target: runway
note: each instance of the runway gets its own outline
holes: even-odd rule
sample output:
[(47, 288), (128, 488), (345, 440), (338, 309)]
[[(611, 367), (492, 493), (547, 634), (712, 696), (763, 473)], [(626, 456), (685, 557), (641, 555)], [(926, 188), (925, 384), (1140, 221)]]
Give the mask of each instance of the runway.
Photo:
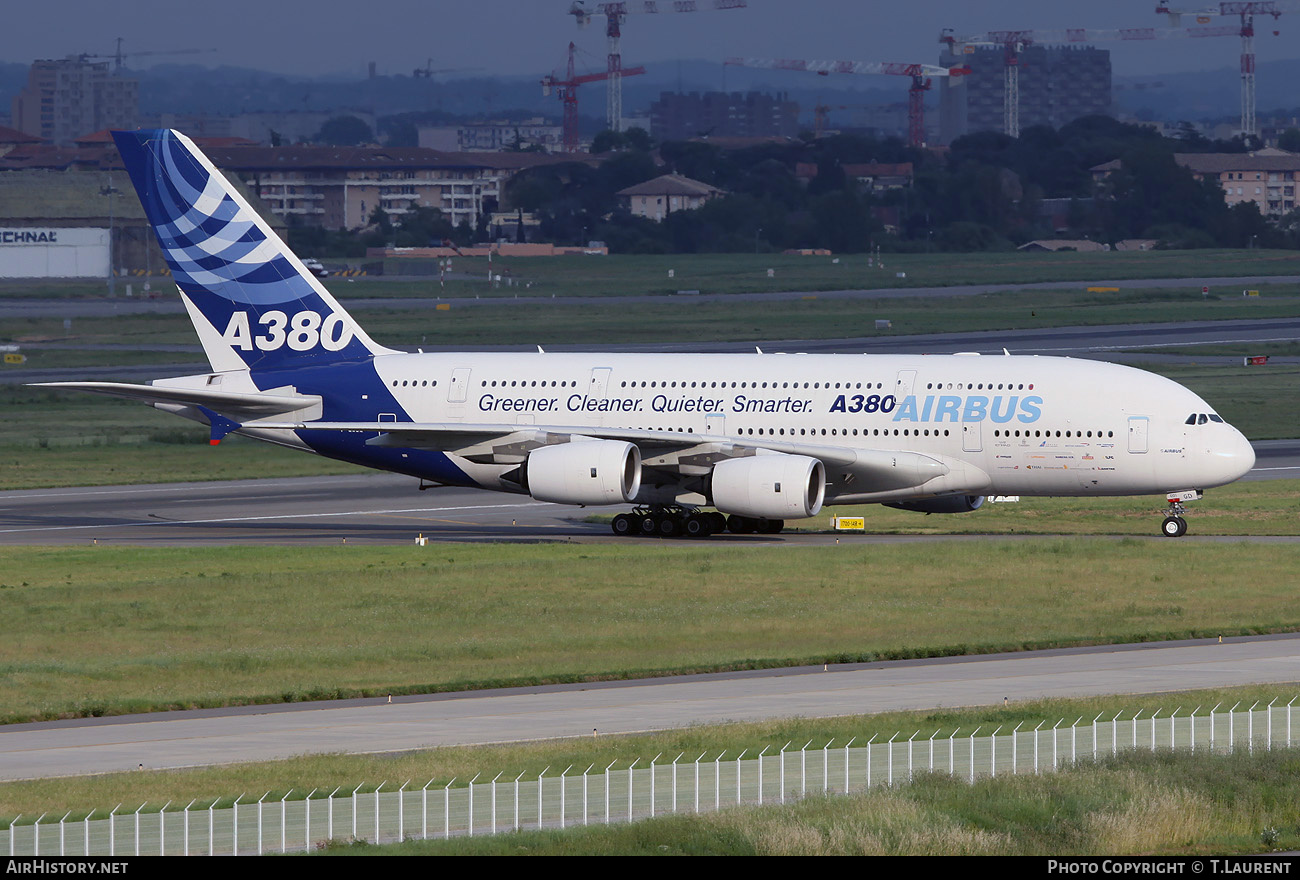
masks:
[(127, 771), (141, 764), (153, 769), (280, 759), (303, 754), (389, 752), (448, 745), (511, 742), (671, 729), (696, 724), (802, 716), (821, 717), (903, 710), (989, 705), (1049, 697), (1077, 697), (1116, 693), (1115, 710), (1124, 708), (1124, 695), (1259, 683), (1300, 682), (1300, 635), (1093, 648), (926, 660), (716, 674), (624, 682), (510, 689), (494, 691), (315, 704), (301, 704), (17, 725), (0, 730), (0, 780)]
[[(614, 538), (606, 525), (582, 521), (594, 510), (539, 502), (526, 497), (449, 487), (418, 491), (414, 478), (377, 472), (345, 476), (126, 486), (83, 487), (0, 492), (0, 545), (73, 545), (93, 542), (155, 546), (257, 544), (409, 543), (418, 533), (437, 541), (569, 541), (592, 542), (639, 541), (643, 538)], [(1300, 478), (1300, 440), (1280, 440), (1255, 443), (1257, 463), (1246, 480)], [(711, 540), (750, 543), (812, 544), (837, 540), (835, 535), (720, 536)], [(861, 535), (840, 538), (853, 541), (927, 541), (935, 538)], [(1212, 493), (1201, 503), (1213, 504)]]

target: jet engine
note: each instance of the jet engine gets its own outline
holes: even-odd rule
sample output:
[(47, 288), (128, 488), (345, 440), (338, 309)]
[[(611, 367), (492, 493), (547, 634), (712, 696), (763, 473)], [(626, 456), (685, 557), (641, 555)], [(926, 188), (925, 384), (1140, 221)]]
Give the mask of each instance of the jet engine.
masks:
[(541, 447), (529, 453), (524, 469), (525, 485), (533, 498), (548, 502), (587, 505), (617, 504), (632, 501), (640, 489), (641, 477), (641, 461), (639, 449), (633, 444), (619, 441), (590, 440)]
[(883, 503), (883, 506), (910, 511), (928, 513), (958, 513), (969, 512), (979, 509), (985, 500), (985, 496), (979, 495), (956, 495), (921, 500)]
[(712, 470), (712, 502), (722, 512), (774, 520), (804, 518), (816, 515), (821, 509), (825, 494), (825, 470), (820, 460), (811, 457), (778, 453), (723, 460)]

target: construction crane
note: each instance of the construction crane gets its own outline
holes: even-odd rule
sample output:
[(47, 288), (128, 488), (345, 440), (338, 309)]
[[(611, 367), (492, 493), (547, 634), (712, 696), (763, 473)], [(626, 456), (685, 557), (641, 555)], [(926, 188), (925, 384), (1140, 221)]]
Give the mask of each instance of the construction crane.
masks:
[(573, 15), (579, 28), (585, 28), (594, 16), (604, 16), (606, 20), (606, 34), (608, 43), (607, 66), (607, 122), (609, 130), (622, 131), (622, 94), (621, 77), (628, 74), (622, 67), (620, 48), (622, 21), (630, 14), (652, 14), (698, 12), (703, 7), (722, 10), (747, 7), (747, 0), (674, 0), (662, 3), (657, 0), (625, 0), (621, 2), (598, 2), (590, 10), (582, 0), (576, 0), (567, 13)]
[(1271, 15), (1275, 21), (1285, 12), (1300, 11), (1300, 2), (1288, 2), (1284, 0), (1269, 0), (1263, 2), (1233, 2), (1221, 2), (1216, 7), (1199, 10), (1173, 10), (1166, 2), (1158, 2), (1155, 13), (1166, 15), (1174, 26), (1179, 24), (1183, 15), (1195, 15), (1198, 22), (1206, 22), (1213, 16), (1238, 16), (1240, 21), (1239, 27), (1230, 30), (1241, 37), (1241, 134), (1257, 136), (1256, 115), (1256, 94), (1254, 36), (1254, 15)]
[[(548, 96), (554, 91), (563, 104), (562, 143), (564, 152), (570, 153), (577, 152), (579, 139), (577, 88), (584, 83), (606, 80), (609, 76), (609, 72), (575, 75), (575, 44), (571, 42), (569, 46), (566, 76), (562, 80), (555, 74), (548, 75), (541, 80), (543, 95)], [(638, 67), (622, 69), (621, 74), (625, 76), (645, 74), (645, 67)]]
[(769, 69), (802, 71), (824, 76), (834, 73), (911, 76), (908, 105), (908, 143), (912, 146), (923, 146), (925, 137), (924, 118), (924, 93), (930, 89), (932, 77), (956, 77), (971, 72), (967, 67), (947, 68), (935, 65), (906, 63), (841, 61), (822, 61), (795, 59), (733, 58), (725, 59), (724, 65)]
[(120, 73), (124, 66), (125, 59), (133, 57), (160, 55), (198, 54), (216, 52), (216, 49), (186, 49), (143, 51), (124, 53), (122, 48), (123, 38), (119, 37), (116, 41), (116, 52), (112, 55), (100, 55), (88, 53), (83, 53), (77, 57), (83, 62), (94, 60), (113, 60), (115, 72)]
[(952, 55), (969, 54), (977, 46), (1000, 46), (1004, 52), (1004, 132), (1013, 137), (1020, 137), (1019, 107), (1019, 55), (1028, 45), (1090, 43), (1112, 41), (1145, 41), (1165, 39), (1217, 37), (1235, 35), (1238, 29), (1231, 27), (1197, 27), (1193, 28), (1142, 28), (1098, 29), (1076, 28), (1045, 30), (1038, 29), (991, 31), (977, 35), (956, 36), (948, 29), (942, 30), (939, 41), (947, 45)]

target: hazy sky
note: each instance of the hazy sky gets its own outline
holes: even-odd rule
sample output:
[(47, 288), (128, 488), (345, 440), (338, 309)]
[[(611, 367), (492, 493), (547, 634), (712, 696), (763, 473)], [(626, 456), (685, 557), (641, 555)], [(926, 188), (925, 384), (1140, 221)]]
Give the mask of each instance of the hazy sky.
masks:
[[(61, 0), (8, 5), (0, 35), (0, 60), (19, 63), (83, 52), (112, 54), (117, 36), (125, 37), (124, 50), (218, 49), (206, 55), (140, 56), (127, 62), (139, 68), (166, 61), (225, 64), (291, 73), (363, 73), (368, 61), (376, 61), (380, 73), (409, 73), (432, 56), (434, 68), (484, 68), (485, 72), (541, 75), (561, 65), (570, 39), (586, 54), (585, 69), (603, 69), (605, 48), (602, 19), (580, 33), (567, 11), (571, 0), (352, 0), (229, 0), (203, 5), (167, 0)], [(749, 0), (748, 8), (687, 14), (631, 15), (624, 26), (622, 51), (626, 65), (680, 58), (720, 60), (727, 55), (935, 62), (940, 27), (967, 33), (993, 29), (1082, 27), (1103, 28), (1155, 26), (1164, 23), (1153, 11), (1156, 0), (1098, 0), (1069, 4), (1044, 0), (920, 0), (889, 2), (874, 0)], [(1116, 75), (1237, 67), (1241, 41), (1225, 38), (1109, 44)], [(1300, 12), (1275, 22), (1257, 21), (1256, 50), (1261, 61), (1300, 57), (1293, 45), (1300, 28)], [(1215, 18), (1214, 24), (1235, 24), (1234, 18)], [(1190, 8), (1214, 5), (1188, 0)]]

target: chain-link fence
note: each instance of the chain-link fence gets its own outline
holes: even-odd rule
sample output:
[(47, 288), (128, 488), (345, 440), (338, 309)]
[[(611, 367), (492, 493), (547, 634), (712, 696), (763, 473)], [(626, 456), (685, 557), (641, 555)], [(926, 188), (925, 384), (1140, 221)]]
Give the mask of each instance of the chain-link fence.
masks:
[(532, 778), (478, 775), (467, 782), (358, 786), (350, 790), (268, 793), (259, 798), (239, 797), (112, 809), (50, 817), (15, 817), (0, 834), (0, 851), (12, 855), (253, 854), (307, 850), (334, 840), (363, 840), (374, 843), (628, 821), (671, 813), (711, 811), (732, 804), (782, 803), (814, 793), (840, 793), (908, 783), (919, 772), (946, 773), (972, 782), (984, 776), (1049, 773), (1078, 763), (1142, 749), (1173, 749), (1222, 753), (1292, 747), (1292, 702), (1248, 709), (1175, 711), (1074, 720), (1026, 727), (924, 732), (868, 740), (755, 750), (633, 760), (629, 765), (543, 771)]

